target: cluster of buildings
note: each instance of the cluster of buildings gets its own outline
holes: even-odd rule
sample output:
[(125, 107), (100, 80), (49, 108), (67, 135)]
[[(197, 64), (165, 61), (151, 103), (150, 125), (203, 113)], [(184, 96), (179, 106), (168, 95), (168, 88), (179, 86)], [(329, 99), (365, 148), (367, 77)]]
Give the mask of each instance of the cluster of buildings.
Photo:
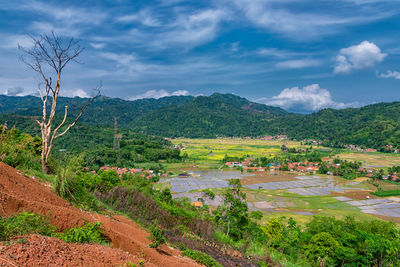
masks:
[[(111, 167), (107, 165), (100, 167), (100, 170), (106, 171), (113, 170), (120, 176), (118, 177), (122, 177), (123, 174), (127, 174), (129, 173), (133, 175), (141, 173), (144, 177), (152, 178), (151, 177), (155, 176), (153, 170), (149, 170), (135, 169), (133, 168), (129, 169), (125, 168)], [(93, 170), (92, 172), (94, 172)]]
[(394, 148), (393, 145), (385, 145), (384, 149), (389, 152), (396, 153), (396, 154), (399, 153), (399, 149), (398, 148)]
[(366, 148), (364, 149), (359, 146), (355, 145), (351, 145), (353, 144), (349, 145), (345, 145), (346, 148), (350, 150), (353, 150), (363, 152), (377, 152), (377, 150), (376, 149)]
[(297, 162), (293, 162), (295, 163), (288, 163), (288, 169), (291, 171), (305, 172), (309, 172), (316, 173), (319, 169), (319, 165), (318, 163), (308, 162), (303, 163)]
[(286, 135), (277, 135), (275, 136), (266, 136), (259, 138), (262, 140), (275, 140), (279, 139), (283, 140), (282, 139), (284, 140), (288, 139)]
[[(247, 161), (237, 162), (226, 162), (225, 165), (229, 167), (243, 167), (243, 170), (248, 171), (264, 171), (268, 170), (273, 171), (281, 169), (281, 167), (279, 163), (270, 163), (265, 167), (255, 167), (250, 165), (252, 165), (251, 160), (245, 160)], [(291, 171), (306, 172), (310, 172), (314, 173), (318, 171), (319, 167), (318, 163), (308, 162), (303, 163), (297, 162), (293, 162), (295, 163), (288, 163), (288, 169)]]
[(179, 149), (181, 151), (185, 150), (185, 147), (184, 147), (177, 145), (173, 145), (174, 150), (175, 149)]
[[(393, 181), (399, 181), (400, 179), (400, 173), (393, 173), (392, 175), (388, 175), (387, 178), (388, 179), (392, 180)], [(386, 178), (384, 177), (383, 177), (384, 179)]]
[(301, 142), (306, 145), (322, 145), (322, 141), (320, 141), (313, 139), (304, 139), (306, 140), (302, 140)]

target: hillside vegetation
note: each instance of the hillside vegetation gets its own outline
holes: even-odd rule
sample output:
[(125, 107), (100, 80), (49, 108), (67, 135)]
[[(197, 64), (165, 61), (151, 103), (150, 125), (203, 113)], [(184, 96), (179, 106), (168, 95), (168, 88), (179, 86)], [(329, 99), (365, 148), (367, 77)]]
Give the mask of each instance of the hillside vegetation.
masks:
[[(105, 125), (112, 126), (116, 117), (120, 127), (126, 128), (141, 133), (168, 137), (211, 138), (222, 136), (254, 136), (286, 134), (290, 138), (301, 139), (317, 139), (323, 141), (328, 145), (339, 146), (345, 144), (351, 144), (380, 149), (388, 144), (396, 147), (400, 147), (400, 102), (374, 104), (358, 108), (351, 108), (339, 110), (327, 109), (311, 114), (304, 115), (286, 112), (282, 109), (252, 102), (244, 98), (229, 94), (220, 94), (216, 93), (210, 96), (178, 96), (155, 99), (144, 99), (132, 101), (103, 97), (99, 97), (88, 109), (81, 121), (95, 126)], [(33, 115), (40, 115), (39, 99), (31, 96), (23, 97), (14, 97), (0, 96), (0, 113), (5, 114), (0, 119), (0, 123), (15, 124), (24, 131), (27, 127), (26, 119)], [(71, 114), (78, 112), (79, 108), (88, 99), (76, 98), (61, 98), (58, 107), (61, 111), (66, 104), (70, 106)], [(10, 114), (24, 115), (23, 119)]]

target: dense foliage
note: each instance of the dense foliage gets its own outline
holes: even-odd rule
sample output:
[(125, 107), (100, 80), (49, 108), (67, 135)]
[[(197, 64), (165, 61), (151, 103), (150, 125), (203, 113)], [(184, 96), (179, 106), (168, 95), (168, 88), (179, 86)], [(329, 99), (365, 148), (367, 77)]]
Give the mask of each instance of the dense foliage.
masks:
[(15, 129), (8, 130), (5, 126), (0, 125), (0, 160), (5, 163), (11, 166), (26, 169), (32, 169), (37, 170), (41, 169), (40, 164), (41, 143), (41, 139), (37, 137), (33, 137), (28, 134), (22, 134), (19, 130)]
[[(311, 114), (305, 115), (289, 113), (281, 109), (251, 102), (243, 98), (229, 94), (215, 94), (210, 96), (186, 97), (182, 96), (128, 101), (104, 97), (99, 97), (88, 109), (81, 121), (98, 126), (107, 125), (111, 127), (116, 117), (120, 126), (138, 132), (162, 136), (175, 137), (256, 136), (285, 134), (289, 137), (300, 140), (313, 138), (323, 141), (325, 145), (341, 147), (346, 144), (353, 144), (365, 147), (374, 148), (390, 152), (393, 148), (400, 147), (400, 102), (374, 104), (359, 108), (351, 108), (339, 110), (327, 109)], [(40, 115), (39, 99), (31, 96), (23, 97), (14, 97), (0, 96), (0, 114), (18, 114), (26, 116)], [(58, 107), (61, 111), (66, 103), (70, 106), (71, 115), (76, 114), (87, 99), (78, 98), (61, 98)], [(17, 124), (20, 129), (27, 127), (26, 123), (19, 117), (9, 115), (0, 119), (0, 124), (7, 120), (10, 125)], [(392, 148), (385, 147), (392, 144)]]
[(173, 137), (188, 137), (192, 138), (205, 137), (228, 136), (260, 136), (270, 131), (279, 132), (269, 127), (270, 123), (279, 118), (288, 114), (280, 108), (266, 106), (261, 104), (253, 103), (243, 98), (227, 94), (225, 95), (216, 93), (208, 97), (204, 96), (195, 97), (192, 101), (176, 106), (170, 106), (149, 113), (137, 119), (132, 127), (135, 130), (151, 134)]
[[(190, 96), (174, 96), (157, 99), (143, 99), (132, 101), (128, 101), (117, 98), (111, 98), (103, 96), (99, 96), (95, 100), (85, 111), (80, 121), (88, 124), (113, 126), (114, 122), (114, 118), (118, 118), (119, 127), (126, 128), (137, 118), (151, 111), (172, 105), (178, 105), (189, 101), (194, 98)], [(17, 114), (27, 116), (40, 116), (42, 113), (42, 104), (39, 97), (29, 96), (21, 97), (0, 95), (0, 114)], [(80, 111), (82, 106), (87, 103), (90, 99), (77, 97), (71, 98), (63, 97), (59, 97), (56, 111), (59, 116), (64, 115), (64, 108), (67, 104), (70, 117), (76, 116)]]
[[(119, 167), (134, 167), (134, 163), (147, 162), (156, 162), (160, 160), (175, 161), (179, 161), (181, 157), (179, 149), (174, 148), (171, 142), (163, 138), (142, 134), (138, 134), (126, 129), (119, 129), (118, 133), (122, 135), (118, 151), (113, 148), (114, 128), (105, 126), (101, 127), (80, 123), (61, 138), (55, 140), (53, 153), (57, 158), (62, 159), (67, 156), (82, 155), (83, 160), (85, 165), (91, 169), (97, 169), (102, 166), (107, 165)], [(18, 125), (20, 130), (34, 136), (40, 134), (40, 130), (35, 124), (32, 118), (9, 115), (0, 115), (0, 123), (12, 120)], [(41, 139), (38, 137), (34, 137), (34, 142), (27, 142), (33, 146), (40, 153)], [(30, 140), (27, 134), (22, 134), (17, 130), (13, 130), (14, 134), (21, 135), (21, 138), (28, 138)], [(10, 154), (10, 158), (14, 161), (19, 159)], [(9, 149), (15, 149), (12, 144), (8, 143)], [(15, 163), (10, 165), (15, 167)], [(34, 149), (30, 147), (27, 149)]]

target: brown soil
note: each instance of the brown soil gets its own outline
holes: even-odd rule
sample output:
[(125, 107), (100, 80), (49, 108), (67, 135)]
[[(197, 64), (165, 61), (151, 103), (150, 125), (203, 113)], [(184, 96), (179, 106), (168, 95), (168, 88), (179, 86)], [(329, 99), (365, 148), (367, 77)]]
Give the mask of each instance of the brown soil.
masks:
[(373, 195), (371, 195), (369, 191), (351, 191), (353, 192), (337, 193), (333, 193), (330, 195), (345, 196), (354, 199), (367, 199), (367, 197), (368, 195), (370, 199), (375, 198), (377, 197)]
[[(286, 181), (290, 181), (297, 180), (293, 174), (290, 174), (286, 172), (272, 172), (268, 170), (264, 172), (253, 172), (254, 175), (250, 176), (243, 176), (241, 179), (241, 184), (244, 185), (249, 185), (254, 184), (271, 182)], [(275, 176), (274, 173), (278, 173)]]
[[(135, 263), (139, 262), (139, 258), (124, 251), (99, 245), (90, 244), (68, 244), (59, 239), (36, 235), (30, 235), (17, 242), (13, 239), (12, 245), (0, 247), (0, 266), (119, 266), (123, 266), (127, 263)], [(146, 264), (146, 266), (151, 266), (151, 264)]]
[[(148, 233), (137, 224), (122, 216), (109, 216), (86, 212), (81, 211), (63, 199), (54, 194), (50, 186), (42, 184), (33, 179), (25, 177), (15, 169), (5, 164), (0, 162), (0, 216), (9, 216), (18, 212), (23, 211), (34, 212), (43, 215), (47, 215), (50, 219), (51, 223), (57, 227), (59, 231), (63, 231), (69, 228), (89, 222), (94, 222), (98, 221), (102, 223), (104, 232), (111, 241), (113, 247), (121, 249), (129, 253), (134, 256), (144, 259), (149, 264), (153, 264), (157, 266), (200, 266), (189, 258), (179, 256), (181, 251), (170, 248), (166, 245), (162, 245), (159, 249), (153, 249), (149, 248)], [(49, 258), (54, 251), (49, 250), (43, 254), (47, 254)], [(109, 250), (110, 248), (97, 246), (94, 250), (98, 250), (102, 248)], [(4, 258), (6, 254), (0, 253), (0, 257)], [(91, 267), (90, 262), (83, 264)], [(53, 240), (51, 239), (41, 239), (44, 240)], [(104, 253), (100, 251), (95, 253)]]

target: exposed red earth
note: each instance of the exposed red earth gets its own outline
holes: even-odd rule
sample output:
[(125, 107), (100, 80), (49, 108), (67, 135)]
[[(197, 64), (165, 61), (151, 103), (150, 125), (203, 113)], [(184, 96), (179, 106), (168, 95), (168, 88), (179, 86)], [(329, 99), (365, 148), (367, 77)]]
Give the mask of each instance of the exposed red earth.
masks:
[(149, 234), (136, 223), (120, 215), (103, 215), (82, 211), (56, 195), (50, 186), (41, 183), (34, 179), (26, 177), (17, 170), (5, 164), (0, 162), (0, 216), (8, 216), (23, 211), (33, 212), (48, 216), (52, 224), (57, 227), (60, 232), (73, 227), (80, 226), (88, 222), (101, 222), (103, 231), (112, 243), (112, 247), (96, 245), (82, 245), (65, 243), (59, 239), (32, 235), (27, 237), (25, 242), (0, 247), (0, 266), (18, 266), (25, 265), (46, 266), (58, 266), (62, 265), (75, 266), (105, 266), (116, 265), (123, 266), (127, 261), (138, 264), (140, 260), (144, 260), (146, 266), (201, 266), (189, 258), (180, 256), (180, 251), (163, 245), (156, 249), (149, 248)]

